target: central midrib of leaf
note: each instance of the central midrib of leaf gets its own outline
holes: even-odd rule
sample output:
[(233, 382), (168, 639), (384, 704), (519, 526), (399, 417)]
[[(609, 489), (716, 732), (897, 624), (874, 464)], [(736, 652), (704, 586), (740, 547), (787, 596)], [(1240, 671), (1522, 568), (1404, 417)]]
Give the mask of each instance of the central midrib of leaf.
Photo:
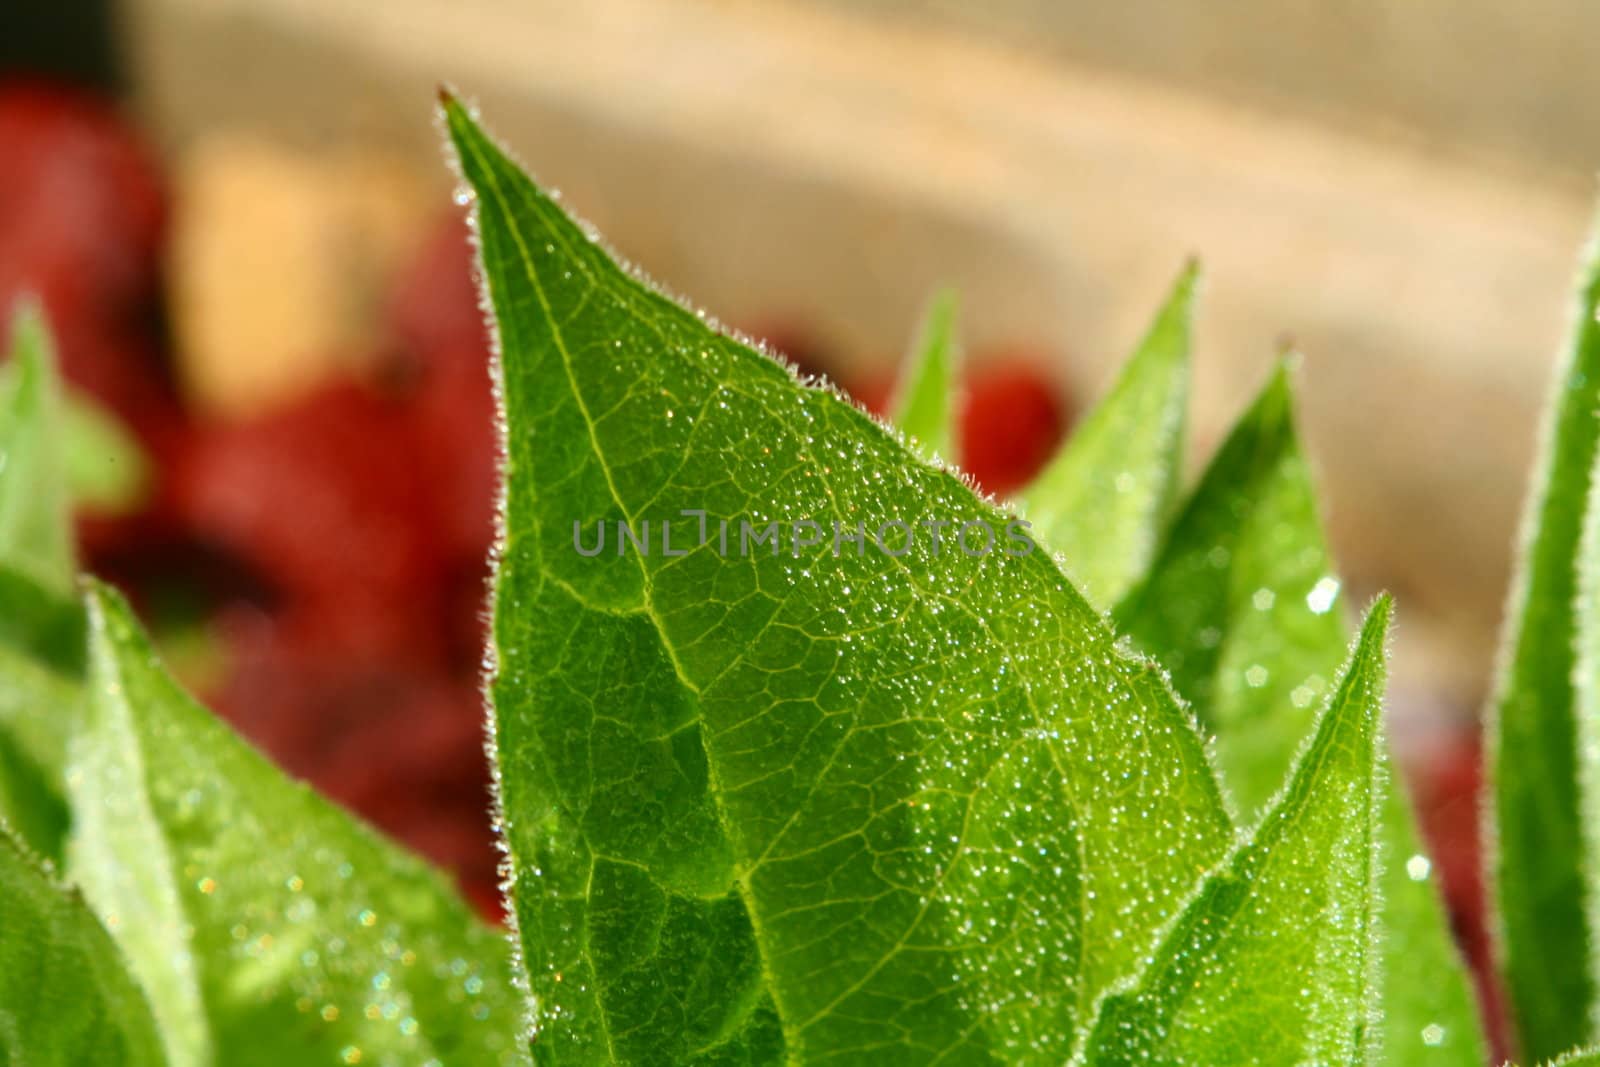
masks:
[[(551, 1062), (630, 1062), (648, 1046), (686, 1061), (713, 1043), (736, 1045), (756, 1062), (894, 1053), (900, 1063), (947, 1058), (1062, 1059), (1099, 992), (1128, 973), (1198, 876), (1225, 848), (1226, 824), (1198, 737), (1155, 670), (1116, 651), (1109, 633), (1045, 554), (932, 557), (924, 540), (906, 557), (788, 549), (789, 522), (988, 521), (1003, 538), (1007, 517), (913, 456), (862, 414), (826, 392), (800, 389), (788, 374), (627, 279), (455, 112), (451, 128), (480, 198), (481, 243), (501, 332), (509, 459), (505, 554), (497, 585), (495, 692), (506, 834), (518, 874), (515, 905), (544, 1030), (538, 1047)], [(783, 522), (782, 555), (725, 556), (696, 541), (678, 510), (695, 506), (719, 517)], [(569, 529), (670, 519), (683, 557), (575, 553)]]
[[(591, 447), (604, 477), (612, 501), (631, 527), (637, 521), (618, 489), (595, 425), (574, 370), (572, 355), (560, 329), (551, 328), (550, 337), (561, 358), (561, 363), (575, 405), (581, 414)], [(636, 557), (644, 592), (639, 610), (650, 622), (673, 666), (678, 682), (698, 701), (701, 689), (688, 676), (674, 649), (670, 634), (652, 605), (651, 575), (642, 555)], [(529, 282), (540, 301), (545, 317), (553, 324), (556, 320), (525, 242), (520, 233), (512, 232)], [(751, 899), (748, 867), (739, 863), (735, 869), (738, 892), (757, 935), (755, 939), (758, 948), (762, 947), (758, 914)], [(709, 792), (716, 806), (723, 832), (731, 837), (720, 786), (716, 784), (716, 767), (713, 761), (708, 768), (713, 783)], [(787, 1033), (792, 1034), (795, 1027), (783, 1010), (763, 951), (762, 968), (768, 990), (778, 1002)], [(615, 1057), (609, 1025), (606, 1029), (608, 1051)], [(571, 587), (562, 583), (565, 591), (576, 599), (582, 599)], [(505, 195), (495, 184), (497, 194)], [(602, 996), (602, 1019), (604, 1015), (604, 1000)]]

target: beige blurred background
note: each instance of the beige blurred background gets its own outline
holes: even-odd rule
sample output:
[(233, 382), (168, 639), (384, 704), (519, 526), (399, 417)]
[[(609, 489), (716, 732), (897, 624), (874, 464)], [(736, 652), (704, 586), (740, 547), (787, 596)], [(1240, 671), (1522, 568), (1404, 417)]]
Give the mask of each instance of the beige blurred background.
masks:
[(1067, 394), (1087, 404), (1106, 383), (1189, 253), (1207, 267), (1196, 354), (1196, 460), (1206, 456), (1259, 382), (1284, 336), (1304, 351), (1302, 409), (1339, 561), (1358, 591), (1387, 587), (1401, 596), (1399, 689), (1404, 701), (1472, 715), (1485, 686), (1539, 407), (1566, 316), (1571, 270), (1590, 215), (1600, 130), (1600, 8), (1577, 0), (1407, 0), (1061, 3), (1042, 0), (585, 0), (464, 0), (448, 5), (406, 0), (123, 0), (134, 106), (177, 168), (174, 321), (190, 386), (219, 411), (252, 403), (315, 373), (302, 354), (355, 351), (370, 309), (362, 288), (415, 243), (413, 219), (435, 211), (450, 187), (431, 116), (434, 84), (446, 80), (472, 99), (536, 174), (661, 282), (730, 322), (801, 321), (855, 370), (896, 360), (931, 287), (948, 282), (962, 291), (965, 342), (978, 353), (1023, 343)]

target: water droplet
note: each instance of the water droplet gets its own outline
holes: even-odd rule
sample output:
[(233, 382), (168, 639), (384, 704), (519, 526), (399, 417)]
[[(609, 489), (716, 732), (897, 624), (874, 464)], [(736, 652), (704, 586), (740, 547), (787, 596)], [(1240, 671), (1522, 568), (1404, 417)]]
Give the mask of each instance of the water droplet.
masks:
[(1307, 606), (1315, 614), (1324, 614), (1330, 610), (1340, 590), (1340, 582), (1331, 576), (1320, 579), (1306, 597)]
[(1446, 1035), (1445, 1028), (1435, 1023), (1424, 1027), (1421, 1033), (1423, 1043), (1431, 1047), (1435, 1047), (1442, 1044)]
[(1426, 880), (1431, 872), (1431, 862), (1426, 856), (1419, 854), (1414, 854), (1406, 861), (1406, 871), (1411, 880), (1419, 882)]

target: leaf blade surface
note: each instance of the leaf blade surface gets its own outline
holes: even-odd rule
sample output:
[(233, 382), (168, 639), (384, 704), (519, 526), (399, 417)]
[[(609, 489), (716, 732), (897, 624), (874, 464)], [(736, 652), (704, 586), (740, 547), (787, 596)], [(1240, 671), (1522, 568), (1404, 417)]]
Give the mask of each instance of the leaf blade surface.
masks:
[[(1295, 430), (1289, 364), (1281, 365), (1214, 457), (1172, 526), (1146, 580), (1114, 613), (1133, 639), (1172, 669), (1179, 692), (1194, 698), (1200, 719), (1214, 729), (1225, 779), (1247, 812), (1257, 812), (1278, 792), (1315, 720), (1307, 709), (1324, 697), (1348, 646), (1337, 581), (1318, 516), (1313, 482)], [(1474, 994), (1454, 940), (1403, 784), (1385, 793), (1381, 822), (1384, 1009), (1374, 1048), (1375, 1062), (1472, 1065), (1486, 1059)]]
[(172, 1063), (278, 1064), (309, 1061), (383, 1063), (515, 1063), (522, 1005), (511, 987), (505, 940), (474, 917), (438, 873), (300, 784), (292, 782), (178, 688), (157, 662), (149, 642), (120, 596), (98, 584), (88, 591), (90, 668), (85, 729), (74, 737), (68, 782), (76, 822), (69, 851), (70, 871), (118, 941), (150, 996)]
[(117, 948), (75, 891), (56, 884), (12, 834), (0, 825), (0, 969), (0, 1050), (7, 1062), (42, 1067), (158, 1067), (165, 1062), (148, 1003)]
[(1378, 900), (1376, 844), (1381, 807), (1381, 710), (1390, 601), (1383, 597), (1372, 607), (1343, 675), (1291, 777), (1247, 841), (1207, 878), (1135, 984), (1108, 997), (1087, 1049), (1086, 1060), (1097, 1067), (1119, 1064), (1274, 1063), (1357, 1063), (1365, 1061), (1378, 978), (1372, 950)]
[(1199, 279), (1199, 266), (1192, 263), (1184, 269), (1147, 332), (1108, 393), (1084, 419), (1019, 499), (1040, 540), (1064, 556), (1070, 572), (1092, 602), (1109, 609), (1124, 597), (1150, 564), (1179, 484), (1187, 419), (1192, 315)]
[[(1044, 553), (935, 556), (926, 531), (901, 556), (868, 547), (796, 554), (790, 522), (887, 524), (990, 522), (1003, 540), (1007, 518), (832, 393), (802, 388), (783, 368), (727, 338), (626, 274), (483, 134), (460, 104), (446, 102), (446, 121), (475, 200), (480, 253), (496, 318), (509, 437), (504, 541), (496, 584), (494, 701), (505, 836), (516, 874), (514, 901), (531, 984), (542, 1005), (540, 1052), (550, 1063), (847, 1061), (871, 1054), (896, 1062), (1060, 1062), (1096, 993), (1126, 975), (1206, 865), (1225, 848), (1228, 824), (1193, 726), (1154, 667), (1121, 653), (1101, 620)], [(707, 537), (688, 518), (670, 534), (681, 555), (643, 552), (613, 539), (589, 555), (596, 535), (689, 511), (706, 511)], [(719, 519), (783, 524), (780, 552), (719, 548)], [(699, 979), (716, 958), (720, 984)]]
[(1546, 409), (1542, 443), (1524, 513), (1522, 547), (1501, 641), (1501, 664), (1488, 710), (1486, 762), (1491, 801), (1486, 804), (1489, 878), (1497, 920), (1493, 927), (1511, 1015), (1525, 1056), (1535, 1060), (1555, 1055), (1588, 1039), (1596, 985), (1589, 968), (1595, 934), (1585, 914), (1575, 701), (1577, 564), (1583, 519), (1600, 430), (1595, 414), (1600, 401), (1600, 239), (1591, 239), (1579, 276), (1571, 326)]

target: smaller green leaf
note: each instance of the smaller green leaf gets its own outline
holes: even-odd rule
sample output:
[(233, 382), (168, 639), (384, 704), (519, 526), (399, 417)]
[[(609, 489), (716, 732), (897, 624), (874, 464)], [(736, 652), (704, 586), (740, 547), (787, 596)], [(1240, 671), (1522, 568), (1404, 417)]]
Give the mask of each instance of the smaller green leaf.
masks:
[(917, 341), (902, 369), (891, 407), (892, 422), (909, 437), (917, 441), (926, 453), (951, 459), (953, 452), (953, 409), (954, 381), (958, 356), (955, 326), (958, 301), (953, 290), (941, 290), (929, 303)]
[(165, 1062), (148, 1003), (114, 943), (75, 891), (57, 885), (7, 829), (0, 825), (0, 985), (0, 1060), (21, 1067), (155, 1067)]
[(1107, 997), (1087, 1047), (1090, 1064), (1363, 1063), (1377, 1006), (1378, 977), (1373, 944), (1379, 902), (1375, 845), (1381, 816), (1381, 713), (1390, 600), (1383, 596), (1372, 607), (1342, 677), (1288, 783), (1252, 835), (1208, 876), (1132, 987)]
[[(1600, 930), (1600, 487), (1593, 473), (1577, 564), (1578, 594), (1576, 598), (1577, 647), (1577, 667), (1573, 678), (1576, 702), (1576, 746), (1583, 854), (1579, 867), (1586, 885), (1583, 900), (1590, 931)], [(1591, 987), (1600, 989), (1600, 946), (1592, 936), (1587, 946)], [(1600, 1030), (1600, 1002), (1590, 1007), (1590, 1027)], [(1600, 475), (1600, 454), (1596, 454), (1596, 472)]]
[(82, 611), (75, 602), (47, 590), (27, 576), (0, 563), (0, 814), (35, 853), (53, 862), (60, 862), (69, 816), (64, 794), (64, 767), (67, 735), (75, 721), (80, 700), (85, 636)]
[(1200, 269), (1193, 262), (1184, 269), (1152, 325), (1107, 396), (1088, 415), (1032, 485), (1021, 494), (1021, 504), (1039, 541), (1061, 554), (1080, 589), (1094, 603), (1106, 609), (1118, 602), (1149, 565), (1177, 488), (1181, 470), (1189, 386), (1191, 318)]
[[(1216, 729), (1219, 758), (1245, 807), (1253, 811), (1271, 800), (1313, 724), (1308, 706), (1320, 699), (1346, 651), (1348, 636), (1336, 599), (1339, 587), (1318, 518), (1314, 487), (1293, 426), (1290, 378), (1282, 366), (1216, 455), (1170, 532), (1145, 583), (1115, 613), (1135, 639), (1167, 662), (1180, 692), (1195, 697), (1197, 714)], [(1382, 817), (1385, 993), (1382, 1027), (1374, 1044), (1377, 1063), (1475, 1065), (1484, 1060), (1475, 1001), (1447, 921), (1404, 789), (1389, 790)]]
[(68, 857), (73, 875), (121, 945), (148, 992), (174, 1067), (222, 1060), (242, 1067), (306, 1063), (517, 1063), (523, 1008), (510, 980), (509, 946), (502, 934), (480, 922), (434, 870), (280, 772), (178, 688), (158, 663), (147, 638), (120, 597), (98, 584), (87, 593), (90, 660), (87, 726), (74, 737), (68, 781), (76, 821)]
[(1246, 812), (1258, 810), (1280, 788), (1291, 755), (1308, 731), (1345, 648), (1346, 634), (1336, 600), (1339, 589), (1321, 532), (1312, 480), (1295, 431), (1288, 362), (1283, 362), (1230, 433), (1167, 534), (1146, 579), (1113, 611), (1120, 628), (1171, 671), (1176, 689), (1195, 704), (1198, 714), (1223, 740), (1219, 753), (1226, 781)]
[(65, 594), (71, 590), (75, 566), (60, 424), (60, 388), (55, 369), (53, 348), (39, 310), (30, 302), (18, 308), (12, 321), (11, 362), (4, 380), (0, 380), (0, 562), (28, 575), (44, 587)]
[(1544, 1059), (1589, 1038), (1596, 988), (1591, 947), (1597, 936), (1584, 902), (1587, 877), (1579, 779), (1578, 698), (1575, 688), (1580, 543), (1592, 468), (1600, 448), (1600, 267), (1600, 234), (1596, 232), (1580, 270), (1572, 323), (1546, 410), (1542, 444), (1526, 506), (1518, 573), (1507, 609), (1500, 667), (1487, 718), (1486, 733), (1488, 873), (1497, 922), (1492, 925), (1511, 1016), (1528, 1059)]

